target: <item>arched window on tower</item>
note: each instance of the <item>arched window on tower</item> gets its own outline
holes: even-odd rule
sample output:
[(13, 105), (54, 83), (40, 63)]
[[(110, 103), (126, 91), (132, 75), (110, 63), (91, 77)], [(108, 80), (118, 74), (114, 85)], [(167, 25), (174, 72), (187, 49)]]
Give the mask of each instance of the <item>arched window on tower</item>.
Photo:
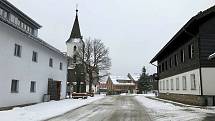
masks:
[(76, 45), (75, 47), (74, 45), (74, 51), (78, 50), (77, 49)]
[(73, 59), (74, 61), (72, 62), (76, 63), (77, 59), (77, 56), (75, 55), (74, 54)]

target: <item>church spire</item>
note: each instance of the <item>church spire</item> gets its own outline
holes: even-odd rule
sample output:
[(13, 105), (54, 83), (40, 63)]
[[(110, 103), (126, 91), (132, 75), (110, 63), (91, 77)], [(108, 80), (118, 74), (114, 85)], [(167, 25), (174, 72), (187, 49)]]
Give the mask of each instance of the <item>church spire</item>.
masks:
[(72, 30), (70, 37), (70, 39), (73, 38), (82, 38), (81, 35), (79, 24), (78, 17), (78, 10), (76, 7), (76, 16)]

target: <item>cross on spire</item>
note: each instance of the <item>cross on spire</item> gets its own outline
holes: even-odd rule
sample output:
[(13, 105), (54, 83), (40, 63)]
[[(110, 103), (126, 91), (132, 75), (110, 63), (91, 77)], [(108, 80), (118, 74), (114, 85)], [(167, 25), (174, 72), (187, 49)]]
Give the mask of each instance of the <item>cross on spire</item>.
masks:
[(81, 34), (79, 24), (78, 16), (78, 12), (77, 5), (76, 6), (76, 15), (75, 19), (72, 30), (70, 38), (81, 38)]
[(78, 12), (78, 4), (76, 4), (76, 15)]

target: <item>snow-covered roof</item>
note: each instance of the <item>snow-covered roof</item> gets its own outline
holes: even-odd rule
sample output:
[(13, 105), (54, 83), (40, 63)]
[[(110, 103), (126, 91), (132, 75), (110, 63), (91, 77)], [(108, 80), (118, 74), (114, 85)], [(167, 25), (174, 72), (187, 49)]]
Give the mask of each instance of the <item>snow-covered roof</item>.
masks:
[(110, 76), (110, 78), (114, 85), (115, 84), (119, 84), (119, 82), (117, 80), (117, 76)]
[(126, 76), (115, 76), (111, 75), (110, 77), (112, 82), (114, 83), (112, 84), (119, 85), (136, 85), (133, 83), (121, 83), (117, 80), (132, 80)]
[(215, 53), (211, 54), (208, 58), (208, 59), (212, 59), (215, 58)]
[(134, 81), (138, 81), (140, 77), (140, 74), (136, 73), (132, 74), (130, 74), (131, 76), (134, 80)]
[(106, 83), (108, 79), (108, 76), (104, 76), (106, 77), (102, 77), (99, 81), (101, 83)]
[(133, 83), (120, 83), (114, 85), (135, 85), (135, 83), (131, 82)]

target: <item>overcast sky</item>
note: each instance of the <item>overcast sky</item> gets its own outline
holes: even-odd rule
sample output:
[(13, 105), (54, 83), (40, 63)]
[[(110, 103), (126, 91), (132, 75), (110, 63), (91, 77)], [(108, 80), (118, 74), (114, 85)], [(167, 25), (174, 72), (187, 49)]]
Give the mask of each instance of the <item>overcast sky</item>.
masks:
[(79, 14), (79, 20), (82, 34), (84, 38), (88, 38), (88, 37), (101, 39), (110, 50), (110, 56), (112, 60), (112, 66), (111, 73), (117, 75), (125, 75), (128, 73), (140, 73), (143, 66), (146, 66), (148, 72), (152, 73), (156, 72), (156, 68), (148, 63), (156, 54), (174, 35), (189, 19), (200, 11), (202, 11), (214, 5), (215, 1), (213, 0), (8, 0), (14, 5), (33, 19), (43, 26), (39, 31), (39, 37), (60, 50), (66, 52), (66, 46), (65, 42), (69, 38), (75, 16), (76, 3), (78, 4)]

